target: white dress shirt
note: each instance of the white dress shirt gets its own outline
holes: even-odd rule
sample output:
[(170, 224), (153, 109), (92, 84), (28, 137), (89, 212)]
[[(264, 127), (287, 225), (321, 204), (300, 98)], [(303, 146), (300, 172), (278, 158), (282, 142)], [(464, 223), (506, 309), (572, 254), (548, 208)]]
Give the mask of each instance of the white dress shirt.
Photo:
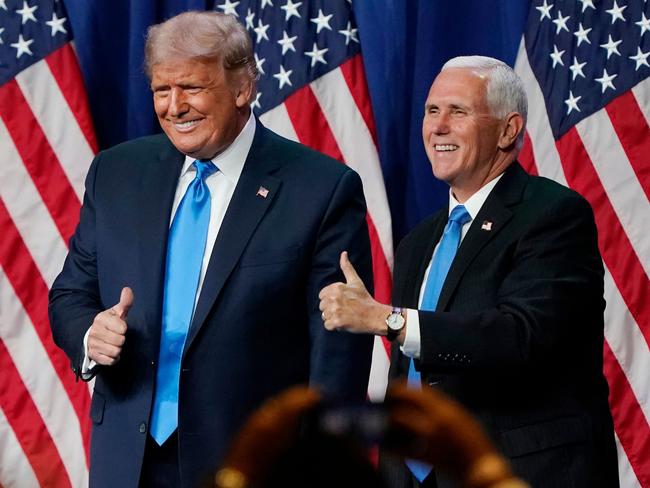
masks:
[[(421, 348), (420, 327), (418, 310), (410, 309), (406, 309), (406, 314), (407, 324), (404, 342), (401, 348), (402, 352), (407, 356), (413, 358), (420, 358)], [(491, 192), (503, 175), (503, 173), (489, 182), (475, 193), (463, 204), (471, 219), (463, 225), (461, 231), (461, 243), (468, 231), (470, 226), (478, 214)], [(433, 260), (437, 252), (440, 242), (438, 242), (435, 247), (432, 258), (427, 267), (421, 285), (418, 303), (418, 307), (421, 307), (428, 278)], [(449, 216), (454, 208), (461, 204), (456, 200), (450, 188), (449, 195)]]
[[(255, 118), (251, 112), (249, 119), (242, 130), (230, 146), (224, 151), (212, 159), (218, 170), (205, 178), (205, 182), (209, 189), (211, 199), (210, 218), (197, 291), (195, 298), (195, 306), (199, 298), (212, 251), (226, 212), (243, 169), (247, 157), (253, 142), (256, 126)], [(174, 197), (169, 225), (173, 222), (176, 211), (187, 189), (196, 176), (196, 170), (193, 164), (196, 159), (186, 155)], [(88, 379), (91, 375), (91, 369), (96, 366), (96, 362), (89, 359), (87, 346), (88, 330), (84, 337), (84, 348), (86, 352), (82, 366), (81, 378)]]

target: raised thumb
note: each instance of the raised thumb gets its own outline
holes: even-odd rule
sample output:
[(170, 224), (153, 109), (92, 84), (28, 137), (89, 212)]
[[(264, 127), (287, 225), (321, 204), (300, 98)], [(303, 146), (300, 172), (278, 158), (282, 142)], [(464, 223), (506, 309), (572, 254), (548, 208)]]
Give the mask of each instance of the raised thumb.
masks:
[(114, 306), (113, 309), (118, 315), (122, 320), (126, 319), (128, 313), (133, 304), (134, 300), (134, 296), (133, 292), (130, 287), (124, 287), (121, 292), (120, 299), (119, 303)]
[(363, 284), (363, 283), (349, 259), (347, 251), (342, 251), (340, 258), (340, 266), (346, 280), (347, 284)]

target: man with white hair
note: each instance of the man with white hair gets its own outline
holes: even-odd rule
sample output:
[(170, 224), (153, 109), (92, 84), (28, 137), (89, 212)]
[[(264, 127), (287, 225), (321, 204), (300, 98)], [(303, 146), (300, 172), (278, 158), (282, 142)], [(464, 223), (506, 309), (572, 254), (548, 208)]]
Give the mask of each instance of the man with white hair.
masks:
[(371, 280), (371, 258), (361, 178), (345, 165), (268, 131), (251, 113), (257, 70), (249, 35), (233, 16), (212, 12), (187, 12), (149, 29), (146, 45), (146, 69), (150, 78), (155, 111), (164, 133), (127, 142), (98, 154), (89, 171), (80, 223), (71, 241), (68, 258), (50, 293), (50, 315), (54, 339), (70, 358), (76, 375), (85, 380), (96, 377), (91, 409), (90, 487), (196, 487), (217, 468), (226, 447), (249, 414), (268, 398), (295, 384), (309, 384), (330, 394), (353, 400), (365, 399), (373, 338), (326, 332), (318, 307), (318, 290), (342, 277), (337, 261), (341, 250), (348, 249), (368, 284)]
[[(435, 176), (450, 185), (449, 206), (418, 225), (401, 243), (396, 254), (392, 305), (379, 304), (368, 294), (344, 252), (340, 261), (347, 282), (330, 285), (321, 291), (321, 308), (327, 329), (380, 335), (394, 341), (391, 376), (407, 376), (414, 387), (435, 387), (451, 395), (477, 416), (519, 475), (535, 487), (618, 487), (617, 463), (611, 415), (607, 403), (608, 388), (602, 372), (603, 333), (603, 270), (592, 209), (579, 194), (550, 180), (526, 174), (516, 160), (522, 146), (527, 112), (527, 101), (522, 82), (510, 67), (498, 60), (479, 56), (457, 57), (446, 63), (432, 85), (425, 104), (422, 131), (425, 148)], [(410, 469), (397, 474), (398, 485), (413, 486), (418, 478), (423, 486), (450, 487), (449, 481), (432, 474), (429, 467), (406, 461)], [(467, 476), (490, 475), (488, 460)], [(423, 418), (423, 428), (436, 429)]]

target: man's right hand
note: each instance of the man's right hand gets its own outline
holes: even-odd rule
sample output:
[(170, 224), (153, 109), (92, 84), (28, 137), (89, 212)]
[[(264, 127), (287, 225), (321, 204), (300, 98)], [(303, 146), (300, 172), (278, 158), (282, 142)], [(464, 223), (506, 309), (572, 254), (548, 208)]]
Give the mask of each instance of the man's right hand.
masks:
[(87, 345), (87, 352), (88, 358), (94, 361), (98, 364), (108, 366), (115, 364), (119, 359), (125, 340), (127, 328), (126, 318), (129, 310), (133, 304), (134, 299), (134, 295), (132, 291), (129, 287), (124, 287), (121, 292), (119, 303), (110, 308), (98, 314), (95, 318), (89, 330)]

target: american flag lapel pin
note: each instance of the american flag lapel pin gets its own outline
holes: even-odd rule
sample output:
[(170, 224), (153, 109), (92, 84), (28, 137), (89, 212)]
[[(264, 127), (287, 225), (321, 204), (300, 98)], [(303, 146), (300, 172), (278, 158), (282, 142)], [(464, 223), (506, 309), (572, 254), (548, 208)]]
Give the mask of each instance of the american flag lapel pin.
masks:
[(487, 220), (484, 220), (481, 226), (482, 231), (483, 230), (488, 231), (488, 232), (492, 230), (492, 222)]
[(269, 192), (269, 190), (263, 186), (260, 186), (256, 194), (256, 196), (261, 196), (259, 197), (265, 198), (268, 196)]

